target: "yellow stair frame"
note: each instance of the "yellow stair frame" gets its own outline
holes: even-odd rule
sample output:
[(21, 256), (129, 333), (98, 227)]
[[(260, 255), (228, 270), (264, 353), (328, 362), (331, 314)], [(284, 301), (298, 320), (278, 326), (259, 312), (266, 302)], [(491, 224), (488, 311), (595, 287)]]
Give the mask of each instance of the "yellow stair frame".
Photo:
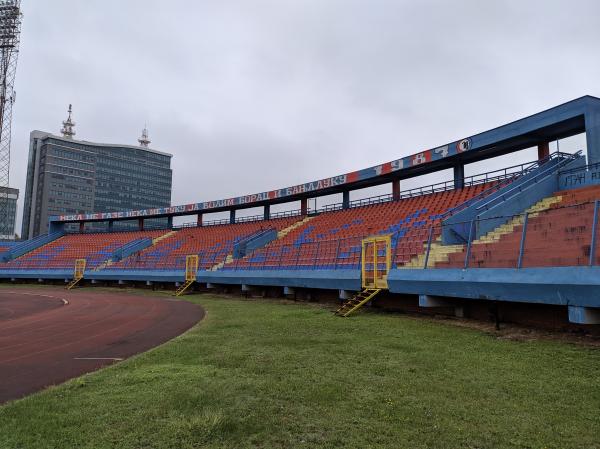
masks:
[(196, 281), (199, 262), (198, 255), (186, 255), (186, 262), (185, 281), (176, 291), (173, 295), (178, 297), (184, 294)]
[(342, 317), (346, 317), (362, 307), (367, 303), (373, 299), (382, 289), (369, 288), (365, 288), (360, 292), (355, 295), (343, 303), (341, 307), (335, 312), (336, 315)]
[(73, 279), (69, 283), (66, 287), (66, 289), (70, 290), (76, 286), (84, 277), (85, 270), (86, 266), (86, 259), (76, 259), (75, 262)]
[(362, 284), (362, 290), (344, 302), (341, 306), (335, 313), (337, 316), (346, 317), (358, 310), (370, 301), (383, 290), (388, 288), (387, 277), (391, 267), (391, 235), (368, 237), (362, 241), (362, 266), (361, 270)]

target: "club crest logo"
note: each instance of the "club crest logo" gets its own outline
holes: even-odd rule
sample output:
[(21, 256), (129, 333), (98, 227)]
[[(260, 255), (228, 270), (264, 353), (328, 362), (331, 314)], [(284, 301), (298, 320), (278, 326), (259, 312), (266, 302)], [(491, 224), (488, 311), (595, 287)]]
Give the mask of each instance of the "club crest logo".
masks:
[(457, 152), (462, 153), (460, 152), (465, 152), (471, 149), (471, 139), (467, 138), (460, 141), (456, 144), (456, 146)]

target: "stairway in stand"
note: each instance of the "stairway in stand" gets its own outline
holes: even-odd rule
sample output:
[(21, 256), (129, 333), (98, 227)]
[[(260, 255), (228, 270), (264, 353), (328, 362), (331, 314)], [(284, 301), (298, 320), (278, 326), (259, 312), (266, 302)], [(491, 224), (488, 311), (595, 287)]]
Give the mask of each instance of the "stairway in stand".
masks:
[(342, 317), (346, 317), (354, 312), (359, 309), (376, 296), (382, 289), (370, 288), (365, 288), (360, 292), (356, 294), (351, 298), (344, 302), (340, 308), (335, 312), (336, 315)]
[(65, 288), (68, 290), (70, 290), (74, 288), (83, 278), (84, 277), (78, 277), (80, 278), (75, 278), (70, 281)]
[(184, 292), (185, 293), (190, 286), (195, 283), (195, 280), (188, 280), (178, 288), (174, 294), (174, 296), (180, 297)]

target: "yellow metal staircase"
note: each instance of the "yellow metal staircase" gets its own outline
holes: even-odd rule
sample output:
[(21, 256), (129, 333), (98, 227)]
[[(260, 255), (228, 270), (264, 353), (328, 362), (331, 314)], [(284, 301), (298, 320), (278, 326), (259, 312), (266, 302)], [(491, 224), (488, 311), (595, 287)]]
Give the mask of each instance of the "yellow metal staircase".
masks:
[(66, 289), (70, 290), (76, 286), (84, 277), (85, 270), (86, 266), (86, 259), (75, 259), (74, 272), (73, 279), (67, 284)]
[(179, 287), (174, 294), (176, 297), (180, 296), (187, 291), (189, 287), (193, 285), (196, 281), (198, 268), (199, 264), (199, 256), (196, 254), (186, 256), (185, 283)]
[(343, 303), (341, 307), (335, 312), (336, 315), (342, 317), (346, 317), (360, 308), (375, 297), (382, 289), (370, 288), (365, 288), (360, 292), (356, 294), (352, 297)]
[(180, 286), (176, 291), (174, 295), (178, 297), (180, 296), (187, 291), (188, 288), (193, 284), (194, 284), (195, 280), (190, 279), (190, 280), (185, 281), (185, 283)]
[(82, 277), (80, 278), (75, 278), (73, 279), (67, 284), (66, 289), (70, 290), (76, 286), (83, 278)]

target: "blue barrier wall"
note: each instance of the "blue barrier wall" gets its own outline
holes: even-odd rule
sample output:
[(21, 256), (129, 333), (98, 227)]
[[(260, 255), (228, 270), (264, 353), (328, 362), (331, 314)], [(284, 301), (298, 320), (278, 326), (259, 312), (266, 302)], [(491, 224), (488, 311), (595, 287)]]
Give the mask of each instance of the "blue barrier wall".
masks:
[(54, 233), (42, 235), (30, 240), (28, 240), (13, 246), (11, 249), (1, 254), (0, 255), (0, 262), (7, 262), (23, 255), (34, 250), (55, 240), (64, 235), (62, 232), (56, 232)]
[(277, 238), (278, 233), (276, 229), (268, 229), (239, 242), (234, 245), (233, 252), (233, 257), (236, 259), (242, 258), (251, 252), (266, 245)]
[(152, 238), (142, 238), (128, 243), (114, 251), (110, 258), (114, 261), (119, 261), (123, 259), (152, 245)]
[(559, 186), (560, 190), (565, 190), (576, 189), (600, 184), (600, 164), (596, 164), (590, 166), (580, 167), (579, 170), (570, 170), (565, 173), (561, 173), (559, 177)]
[(472, 299), (492, 300), (575, 306), (600, 307), (600, 295), (598, 295), (598, 281), (600, 277), (600, 267), (555, 267), (551, 268), (534, 268), (512, 269), (504, 268), (492, 269), (429, 269), (425, 270), (401, 269), (391, 270), (388, 277), (389, 290), (394, 293), (415, 294)]
[(216, 284), (267, 286), (269, 286), (345, 290), (357, 291), (361, 289), (361, 270), (249, 270), (227, 271), (198, 271), (197, 281)]

